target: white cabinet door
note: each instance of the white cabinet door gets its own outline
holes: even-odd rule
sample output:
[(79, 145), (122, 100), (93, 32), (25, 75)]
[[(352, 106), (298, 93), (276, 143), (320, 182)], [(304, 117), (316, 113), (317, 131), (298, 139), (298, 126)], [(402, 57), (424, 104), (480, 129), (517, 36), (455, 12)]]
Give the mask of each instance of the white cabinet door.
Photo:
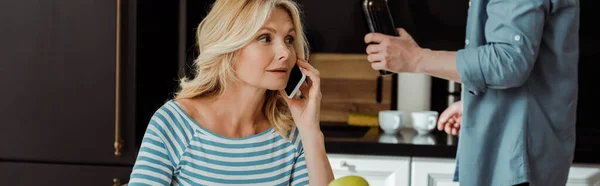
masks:
[(453, 179), (456, 164), (455, 159), (433, 158), (426, 158), (412, 157), (411, 186), (459, 186), (459, 183), (452, 181)]
[(567, 186), (600, 186), (600, 165), (591, 165), (575, 164), (571, 167), (568, 178)]
[(369, 156), (357, 155), (335, 154), (327, 154), (336, 179), (348, 175), (357, 175), (363, 177), (368, 181), (370, 186), (409, 186), (410, 157), (382, 156)]
[[(412, 166), (411, 174), (411, 186), (459, 186), (459, 182), (453, 182), (452, 180), (455, 168), (455, 159), (431, 158), (422, 158), (414, 157), (411, 162)], [(568, 182), (566, 186), (600, 186), (600, 165), (589, 165), (575, 164), (570, 170)]]

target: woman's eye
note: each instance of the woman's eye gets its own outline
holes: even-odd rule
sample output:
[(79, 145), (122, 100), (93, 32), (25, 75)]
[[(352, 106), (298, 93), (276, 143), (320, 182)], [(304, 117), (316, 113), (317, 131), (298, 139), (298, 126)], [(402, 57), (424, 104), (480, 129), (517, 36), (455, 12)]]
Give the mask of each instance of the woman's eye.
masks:
[(259, 41), (261, 42), (270, 43), (271, 41), (271, 37), (267, 35), (262, 35), (264, 36), (259, 37)]
[(294, 38), (290, 36), (288, 36), (285, 41), (287, 44), (293, 44), (294, 42)]

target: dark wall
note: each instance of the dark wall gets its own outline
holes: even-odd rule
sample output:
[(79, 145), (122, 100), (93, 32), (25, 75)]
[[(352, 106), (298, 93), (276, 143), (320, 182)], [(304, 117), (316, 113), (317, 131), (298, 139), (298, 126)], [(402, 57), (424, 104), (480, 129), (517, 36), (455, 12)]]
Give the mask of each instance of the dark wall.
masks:
[[(389, 6), (396, 26), (406, 29), (421, 47), (443, 50), (457, 50), (464, 47), (465, 29), (468, 4), (468, 0), (449, 1), (441, 0), (388, 0)], [(366, 45), (363, 40), (368, 31), (361, 7), (362, 0), (329, 0), (325, 1), (311, 0), (298, 0), (304, 12), (307, 34), (313, 52), (342, 53), (365, 53)], [(432, 78), (431, 103), (431, 109), (441, 112), (447, 107), (447, 91), (448, 81), (437, 78)]]
[[(297, 0), (303, 12), (305, 28), (312, 53), (320, 52), (327, 53), (354, 53), (365, 54), (366, 45), (363, 39), (368, 32), (361, 7), (362, 0)], [(434, 49), (456, 50), (464, 46), (466, 15), (469, 0), (464, 0), (447, 2), (443, 0), (390, 0), (389, 4), (396, 27), (405, 28), (421, 46)], [(187, 30), (186, 59), (190, 67), (194, 57), (198, 54), (195, 45), (195, 33), (197, 25), (205, 16), (214, 0), (206, 1), (188, 1), (187, 16)], [(446, 108), (446, 97), (447, 81), (432, 77), (432, 110), (441, 111)]]
[[(600, 39), (600, 29), (596, 26), (597, 20), (597, 16), (595, 11), (599, 1), (588, 1), (582, 0), (580, 6), (580, 40), (579, 81), (577, 117), (577, 142), (576, 149), (585, 152), (592, 152), (600, 146), (600, 125), (595, 122), (597, 113), (597, 105), (600, 100), (599, 98), (600, 92), (597, 86), (597, 68), (593, 67), (600, 57), (600, 52), (596, 49)], [(584, 158), (586, 156), (578, 156), (576, 153), (575, 158), (578, 159)]]
[[(395, 23), (399, 27), (405, 28), (413, 37), (421, 47), (440, 50), (458, 50), (464, 47), (465, 32), (468, 4), (468, 0), (388, 0)], [(361, 0), (297, 0), (304, 12), (304, 21), (312, 52), (343, 53), (364, 53), (366, 45), (362, 42), (367, 30), (360, 7)], [(593, 107), (598, 101), (597, 97), (600, 93), (594, 87), (594, 68), (590, 68), (593, 61), (599, 57), (598, 52), (594, 47), (600, 40), (596, 33), (600, 30), (593, 27), (595, 15), (593, 11), (594, 1), (581, 1), (580, 57), (578, 117), (578, 128), (583, 128), (582, 132), (595, 131), (600, 131), (600, 127), (592, 123)], [(437, 78), (432, 78), (431, 103), (431, 109), (441, 112), (447, 107), (447, 87), (448, 81)], [(188, 1), (188, 30), (193, 30), (206, 14), (210, 5), (214, 0), (207, 1)], [(188, 36), (188, 54), (197, 55), (196, 48), (193, 48), (194, 34)], [(194, 56), (188, 56), (189, 60)]]
[[(364, 53), (366, 48), (363, 38), (368, 32), (361, 7), (362, 0), (296, 0), (300, 5), (303, 12), (305, 27), (312, 52), (343, 53)], [(448, 2), (441, 0), (390, 0), (389, 4), (396, 26), (404, 28), (424, 47), (442, 49), (457, 49), (464, 46), (466, 11), (468, 7), (468, 0), (463, 0)], [(210, 4), (214, 3), (214, 0), (205, 1), (188, 1), (187, 11), (188, 43), (188, 50), (193, 50), (194, 36), (195, 30), (198, 24), (210, 9)]]
[(146, 1), (138, 1), (136, 32), (137, 36), (136, 65), (135, 76), (138, 77), (136, 83), (136, 90), (137, 94), (135, 103), (137, 108), (136, 137), (136, 145), (139, 146), (144, 133), (146, 129), (151, 117), (157, 109), (169, 99), (171, 98), (178, 85), (178, 73), (179, 67), (177, 59), (178, 53), (179, 21), (179, 1), (166, 1), (162, 2)]
[(194, 60), (198, 54), (198, 49), (196, 45), (196, 33), (198, 25), (203, 19), (207, 14), (210, 9), (211, 5), (216, 1), (214, 0), (204, 0), (200, 1), (196, 0), (188, 0), (186, 7), (186, 29), (187, 27), (186, 33), (185, 54), (186, 64), (188, 68), (186, 68), (186, 75), (189, 76), (193, 75), (189, 70), (192, 66)]
[[(464, 26), (466, 22), (466, 10), (468, 6), (468, 0), (453, 1), (449, 2), (441, 0), (389, 0), (388, 2), (396, 27), (400, 27), (406, 29), (422, 47), (444, 49), (456, 49), (464, 46)], [(368, 31), (361, 7), (362, 0), (330, 0), (326, 1), (308, 0), (298, 0), (304, 10), (306, 26), (309, 39), (313, 52), (354, 53), (364, 53), (366, 45), (363, 40), (364, 36)]]

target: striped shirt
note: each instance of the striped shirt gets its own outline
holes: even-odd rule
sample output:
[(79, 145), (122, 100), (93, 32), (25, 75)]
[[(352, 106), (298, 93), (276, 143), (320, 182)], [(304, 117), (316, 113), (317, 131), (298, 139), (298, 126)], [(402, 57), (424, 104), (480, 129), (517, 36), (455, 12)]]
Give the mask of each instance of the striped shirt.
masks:
[(132, 186), (143, 185), (257, 185), (265, 186), (270, 185), (308, 185), (308, 172), (301, 143), (296, 129), (292, 130), (290, 140), (284, 139), (272, 128), (258, 134), (242, 138), (228, 138), (212, 132), (198, 124), (188, 116), (177, 102), (170, 100), (159, 108), (153, 115), (145, 133), (128, 185)]

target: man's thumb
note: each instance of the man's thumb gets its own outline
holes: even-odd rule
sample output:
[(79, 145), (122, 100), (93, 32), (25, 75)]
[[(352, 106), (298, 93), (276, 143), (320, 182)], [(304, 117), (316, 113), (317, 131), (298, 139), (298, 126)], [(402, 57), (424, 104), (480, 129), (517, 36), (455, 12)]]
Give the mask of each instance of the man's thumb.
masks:
[(412, 38), (405, 29), (401, 28), (397, 28), (397, 31), (399, 35), (399, 37), (407, 37)]

